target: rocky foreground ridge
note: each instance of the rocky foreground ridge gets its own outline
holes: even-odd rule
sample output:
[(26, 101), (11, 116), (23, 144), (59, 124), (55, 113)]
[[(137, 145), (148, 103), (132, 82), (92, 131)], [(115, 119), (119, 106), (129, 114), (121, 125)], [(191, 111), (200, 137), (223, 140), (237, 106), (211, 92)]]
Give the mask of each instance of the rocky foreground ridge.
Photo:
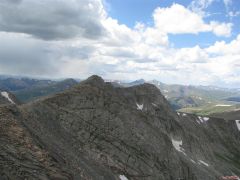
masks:
[(52, 179), (63, 180), (67, 179), (120, 180), (173, 180), (177, 179), (194, 180), (211, 180), (218, 179), (222, 176), (236, 175), (240, 177), (240, 130), (234, 121), (226, 121), (219, 118), (199, 117), (191, 114), (177, 113), (171, 109), (169, 104), (160, 92), (154, 85), (146, 84), (126, 88), (114, 87), (110, 83), (106, 83), (98, 76), (91, 77), (65, 92), (43, 98), (27, 104), (19, 105), (13, 104), (0, 106), (0, 179)]

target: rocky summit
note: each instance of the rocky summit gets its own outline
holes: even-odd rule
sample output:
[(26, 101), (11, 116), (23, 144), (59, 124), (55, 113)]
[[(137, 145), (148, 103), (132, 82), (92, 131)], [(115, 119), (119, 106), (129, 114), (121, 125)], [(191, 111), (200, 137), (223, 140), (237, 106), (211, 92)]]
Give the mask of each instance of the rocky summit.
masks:
[(183, 113), (177, 113), (173, 111), (165, 98), (154, 85), (144, 83), (140, 85), (125, 88), (115, 87), (110, 83), (105, 83), (101, 77), (91, 76), (90, 78), (63, 92), (36, 100), (29, 103), (20, 105), (14, 104), (7, 104), (0, 107), (0, 179), (47, 179), (66, 180), (70, 179), (113, 180), (212, 180), (219, 179), (223, 176), (240, 176), (240, 130), (234, 121), (225, 121), (224, 119), (199, 116)]

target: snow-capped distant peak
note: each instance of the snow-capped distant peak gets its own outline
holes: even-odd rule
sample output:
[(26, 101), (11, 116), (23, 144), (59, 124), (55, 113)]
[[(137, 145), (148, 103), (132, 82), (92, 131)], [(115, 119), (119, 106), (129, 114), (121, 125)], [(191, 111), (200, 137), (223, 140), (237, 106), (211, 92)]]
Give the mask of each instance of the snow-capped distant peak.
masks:
[(9, 96), (8, 92), (4, 91), (0, 93), (2, 94), (1, 95), (7, 99), (10, 103), (15, 104), (15, 103)]
[(140, 104), (136, 103), (137, 107), (137, 110), (143, 110), (143, 104)]

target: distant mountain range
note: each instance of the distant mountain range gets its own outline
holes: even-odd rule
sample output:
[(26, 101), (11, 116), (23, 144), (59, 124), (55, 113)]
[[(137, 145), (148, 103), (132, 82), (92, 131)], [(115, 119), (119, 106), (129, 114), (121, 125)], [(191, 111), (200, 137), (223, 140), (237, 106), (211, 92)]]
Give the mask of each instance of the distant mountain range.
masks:
[(24, 102), (28, 102), (44, 96), (48, 96), (56, 93), (61, 92), (77, 84), (77, 83), (78, 82), (73, 79), (65, 79), (67, 80), (59, 81), (50, 81), (49, 83), (40, 85), (39, 84), (23, 89), (15, 91), (12, 91), (20, 101)]
[[(208, 115), (213, 113), (217, 113), (225, 111), (232, 111), (236, 109), (240, 108), (240, 91), (237, 89), (229, 89), (210, 86), (200, 86), (178, 85), (171, 85), (160, 82), (156, 80), (148, 81), (143, 80), (145, 79), (141, 79), (131, 82), (126, 82), (115, 80), (104, 80), (110, 82), (116, 87), (129, 87), (146, 83), (154, 84), (162, 93), (169, 102), (172, 108), (179, 111), (204, 115)], [(12, 93), (22, 102), (28, 102), (41, 97), (51, 95), (56, 93), (61, 92), (77, 84), (79, 80), (77, 81), (73, 79), (68, 79), (60, 81), (52, 80), (43, 80), (37, 79), (23, 78), (9, 77), (5, 76), (0, 78), (0, 89), (5, 90)]]
[(174, 110), (176, 110), (184, 112), (200, 114), (204, 115), (208, 115), (214, 113), (225, 111), (231, 111), (239, 108), (240, 106), (239, 102), (240, 92), (238, 89), (230, 89), (211, 86), (202, 86), (180, 85), (171, 85), (160, 82), (156, 80), (148, 81), (143, 80), (145, 79), (140, 79), (129, 83), (117, 81), (112, 81), (115, 86), (131, 87), (132, 86), (147, 83), (153, 84), (160, 89), (162, 93), (169, 102)]
[(77, 81), (73, 79), (66, 79), (61, 81), (47, 80), (34, 79), (26, 78), (13, 78), (15, 77), (8, 78), (10, 77), (3, 78), (3, 76), (0, 80), (0, 90), (5, 91), (11, 92), (12, 93), (22, 102), (28, 102), (41, 97), (46, 96), (60, 92), (73, 86), (77, 84)]

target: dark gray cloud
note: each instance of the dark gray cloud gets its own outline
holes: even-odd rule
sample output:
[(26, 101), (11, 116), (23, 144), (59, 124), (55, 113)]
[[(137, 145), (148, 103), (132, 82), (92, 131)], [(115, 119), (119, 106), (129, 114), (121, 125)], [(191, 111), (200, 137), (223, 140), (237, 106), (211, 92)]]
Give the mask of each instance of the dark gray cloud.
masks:
[(78, 36), (94, 39), (100, 37), (105, 33), (104, 29), (101, 23), (101, 18), (103, 10), (101, 0), (42, 0), (38, 1), (28, 0), (0, 0), (0, 31), (10, 32), (25, 33), (46, 40), (54, 40), (72, 38)]

